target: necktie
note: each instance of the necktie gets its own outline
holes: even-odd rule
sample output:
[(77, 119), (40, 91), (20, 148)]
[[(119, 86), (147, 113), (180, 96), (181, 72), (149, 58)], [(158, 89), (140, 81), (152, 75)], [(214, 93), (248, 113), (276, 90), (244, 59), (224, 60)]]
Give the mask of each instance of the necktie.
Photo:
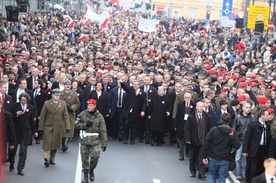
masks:
[(148, 100), (149, 100), (148, 93), (148, 86), (145, 87), (146, 98), (146, 102), (147, 106), (149, 105)]
[(271, 180), (271, 183), (273, 183), (274, 179), (274, 178), (269, 179)]
[(262, 125), (263, 129), (263, 134), (264, 140), (263, 141), (263, 145), (266, 145), (266, 128), (264, 124)]
[(35, 90), (34, 95), (35, 98), (37, 95), (37, 90)]
[(203, 119), (202, 118), (200, 113), (198, 117), (199, 117), (199, 120)]
[(118, 107), (122, 107), (122, 89), (119, 89), (119, 94), (118, 103)]

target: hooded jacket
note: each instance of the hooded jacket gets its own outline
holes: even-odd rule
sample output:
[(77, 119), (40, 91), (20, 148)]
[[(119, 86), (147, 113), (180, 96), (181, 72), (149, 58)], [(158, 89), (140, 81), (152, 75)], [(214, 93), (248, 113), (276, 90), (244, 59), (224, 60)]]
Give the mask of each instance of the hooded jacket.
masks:
[(232, 149), (238, 149), (240, 146), (240, 142), (237, 134), (236, 131), (223, 121), (219, 121), (218, 125), (212, 128), (207, 135), (203, 144), (203, 148), (202, 157), (204, 159), (209, 157), (218, 160), (230, 160), (231, 158), (231, 153)]

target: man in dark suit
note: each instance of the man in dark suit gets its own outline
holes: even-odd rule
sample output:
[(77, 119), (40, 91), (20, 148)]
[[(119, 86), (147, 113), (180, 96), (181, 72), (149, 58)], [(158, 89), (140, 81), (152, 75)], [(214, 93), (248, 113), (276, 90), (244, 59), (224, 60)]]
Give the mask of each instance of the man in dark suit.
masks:
[(253, 178), (252, 183), (275, 183), (276, 181), (276, 176), (275, 178), (276, 172), (276, 160), (273, 158), (269, 158), (265, 160), (264, 163), (265, 172), (256, 177)]
[(29, 102), (31, 97), (26, 93), (24, 92), (19, 95), (19, 100), (20, 102), (14, 104), (11, 111), (12, 112), (15, 129), (17, 143), (14, 149), (10, 149), (9, 154), (10, 168), (9, 166), (10, 171), (14, 171), (14, 158), (16, 154), (18, 144), (20, 144), (20, 150), (18, 162), (17, 166), (18, 174), (22, 176), (24, 175), (23, 170), (25, 166), (25, 162), (27, 157), (27, 148), (32, 138), (32, 133), (36, 138), (38, 135), (37, 131), (36, 133), (35, 125), (34, 121), (35, 111), (34, 107), (27, 103)]
[(125, 105), (127, 96), (126, 92), (122, 89), (120, 84), (118, 81), (118, 86), (112, 89), (109, 93), (109, 106), (111, 122), (110, 127), (110, 135), (113, 137), (111, 138), (115, 140), (118, 138), (120, 142), (121, 141), (123, 140), (123, 123), (122, 114), (121, 116), (122, 109)]
[(259, 111), (257, 120), (253, 122), (248, 124), (243, 143), (243, 156), (246, 157), (246, 162), (247, 166), (246, 171), (246, 180), (250, 182), (251, 182), (254, 177), (260, 175), (264, 170), (263, 166), (262, 166), (264, 161), (268, 156), (268, 152), (271, 139), (271, 134), (270, 125), (267, 125), (266, 122), (268, 119), (268, 111), (267, 111), (263, 109)]
[[(13, 149), (15, 147), (16, 143), (16, 139), (15, 130), (13, 122), (12, 114), (7, 111), (3, 108), (3, 102), (4, 101), (0, 100), (0, 123), (4, 125), (3, 132), (5, 134), (3, 144), (4, 142), (3, 153), (5, 154), (1, 155), (0, 156), (0, 160), (5, 160), (2, 162), (5, 162), (7, 157), (6, 158), (7, 150), (7, 143), (9, 147), (9, 149)], [(1, 118), (2, 117), (4, 118)]]
[(102, 77), (103, 91), (104, 91), (108, 93), (111, 92), (109, 91), (113, 89), (111, 88), (115, 88), (114, 87), (109, 81), (109, 80), (108, 76), (104, 76)]
[(204, 105), (203, 102), (197, 102), (195, 112), (189, 115), (186, 122), (185, 127), (185, 133), (186, 143), (190, 145), (189, 150), (189, 168), (191, 173), (191, 177), (195, 177), (196, 175), (196, 166), (198, 170), (198, 179), (202, 179), (206, 178), (205, 173), (205, 168), (201, 155), (203, 142), (207, 134), (211, 127), (211, 125), (210, 118), (205, 114), (203, 109)]
[(126, 104), (123, 110), (124, 112), (124, 116), (126, 120), (125, 122), (124, 135), (124, 144), (128, 144), (127, 143), (129, 136), (129, 130), (131, 131), (130, 142), (130, 143), (134, 145), (135, 144), (135, 140), (138, 134), (138, 125), (141, 120), (141, 118), (145, 116), (146, 108), (146, 96), (144, 92), (140, 88), (140, 84), (137, 80), (133, 81), (133, 86), (131, 87), (126, 86), (126, 85), (122, 80), (124, 80), (124, 78), (120, 81), (122, 87), (126, 92), (128, 95)]
[(146, 96), (146, 104), (147, 108), (146, 109), (146, 113), (145, 115), (140, 122), (139, 125), (138, 130), (139, 128), (139, 142), (143, 142), (145, 136), (145, 143), (148, 144), (149, 144), (150, 138), (149, 121), (150, 121), (148, 117), (149, 107), (150, 104), (153, 97), (157, 96), (157, 89), (150, 85), (151, 80), (150, 77), (146, 76), (143, 81), (144, 85), (140, 89), (144, 91)]
[(27, 89), (29, 90), (33, 90), (34, 88), (35, 82), (38, 78), (39, 79), (38, 73), (39, 75), (39, 70), (37, 68), (33, 68), (31, 72), (32, 73), (31, 76), (26, 79), (27, 83)]
[(0, 99), (3, 103), (3, 109), (4, 109), (9, 112), (10, 112), (13, 104), (13, 100), (11, 96), (6, 94), (6, 90), (7, 90), (6, 84), (5, 84), (2, 82), (0, 82)]
[[(34, 83), (34, 91), (33, 89), (34, 96), (33, 94), (34, 101), (36, 105), (36, 113), (35, 117), (36, 131), (38, 131), (38, 126), (40, 117), (40, 113), (43, 106), (46, 101), (47, 101), (48, 97), (48, 93), (44, 90), (41, 88), (43, 84), (43, 81), (41, 79), (37, 79)], [(36, 142), (36, 144), (40, 144), (41, 135), (39, 132), (38, 137), (35, 138)]]
[(219, 103), (220, 107), (212, 114), (211, 119), (212, 123), (212, 127), (216, 126), (219, 121), (222, 114), (225, 113), (229, 113), (231, 115), (231, 119), (230, 126), (232, 126), (232, 122), (233, 122), (235, 116), (234, 111), (230, 110), (230, 108), (228, 106), (228, 102), (225, 100), (223, 99), (219, 101)]
[(97, 81), (96, 77), (91, 76), (89, 79), (89, 84), (87, 85), (86, 86), (83, 91), (84, 91), (84, 99), (86, 102), (89, 98), (90, 92), (94, 90), (96, 90), (95, 84), (96, 86)]
[(6, 89), (7, 88), (5, 93), (8, 94), (8, 92), (14, 89), (16, 89), (17, 85), (16, 87), (16, 83), (10, 82), (9, 81), (8, 74), (4, 73), (2, 77), (2, 82), (6, 85)]
[[(184, 150), (186, 142), (185, 141), (184, 134), (184, 130), (185, 124), (187, 120), (189, 115), (193, 113), (195, 109), (195, 104), (191, 101), (192, 97), (190, 93), (185, 93), (184, 96), (184, 102), (180, 103), (177, 108), (176, 117), (174, 122), (174, 127), (177, 133), (177, 137), (180, 149), (179, 150), (179, 159), (180, 161), (184, 160)], [(186, 145), (186, 156), (188, 152), (189, 153), (187, 150), (188, 149), (188, 145)]]

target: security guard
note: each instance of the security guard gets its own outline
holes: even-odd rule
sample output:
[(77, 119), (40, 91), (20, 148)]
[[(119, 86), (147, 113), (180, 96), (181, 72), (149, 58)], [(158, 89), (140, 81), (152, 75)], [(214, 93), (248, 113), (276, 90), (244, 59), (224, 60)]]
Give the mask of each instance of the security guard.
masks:
[[(90, 181), (94, 181), (95, 177), (94, 176), (94, 169), (96, 168), (100, 154), (99, 145), (100, 141), (102, 145), (103, 153), (106, 149), (107, 143), (107, 138), (106, 127), (105, 122), (103, 117), (100, 113), (96, 108), (96, 105), (97, 101), (93, 99), (89, 99), (87, 102), (87, 110), (84, 111), (79, 114), (76, 120), (75, 127), (77, 129), (81, 130), (80, 133), (80, 143), (81, 145), (80, 150), (82, 162), (82, 170), (84, 174), (84, 178), (82, 182), (83, 183), (87, 183), (88, 181), (88, 173), (90, 170)], [(89, 161), (89, 155), (90, 157), (90, 164)]]

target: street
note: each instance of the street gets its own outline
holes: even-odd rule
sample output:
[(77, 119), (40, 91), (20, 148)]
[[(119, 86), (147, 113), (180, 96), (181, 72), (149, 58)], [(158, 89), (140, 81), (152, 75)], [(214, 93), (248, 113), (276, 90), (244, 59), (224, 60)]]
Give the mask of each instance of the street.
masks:
[[(135, 145), (125, 144), (118, 141), (109, 140), (106, 152), (101, 152), (101, 156), (97, 167), (95, 170), (95, 183), (181, 183), (185, 182), (189, 183), (208, 182), (208, 177), (205, 181), (197, 178), (190, 178), (188, 159), (181, 161), (178, 160), (178, 148), (175, 146), (170, 146), (166, 144), (160, 147), (158, 146), (152, 146), (137, 142)], [(52, 165), (48, 168), (45, 168), (42, 156), (41, 145), (34, 144), (28, 148), (28, 154), (26, 162), (26, 166), (24, 170), (25, 176), (17, 175), (16, 166), (14, 171), (10, 172), (8, 163), (5, 165), (6, 183), (34, 183), (38, 182), (43, 183), (80, 183), (82, 178), (81, 165), (81, 160), (79, 155), (79, 148), (77, 140), (69, 143), (69, 148), (67, 152), (58, 151), (56, 158), (56, 165)], [(240, 182), (235, 180), (234, 174), (230, 172), (227, 182)]]

